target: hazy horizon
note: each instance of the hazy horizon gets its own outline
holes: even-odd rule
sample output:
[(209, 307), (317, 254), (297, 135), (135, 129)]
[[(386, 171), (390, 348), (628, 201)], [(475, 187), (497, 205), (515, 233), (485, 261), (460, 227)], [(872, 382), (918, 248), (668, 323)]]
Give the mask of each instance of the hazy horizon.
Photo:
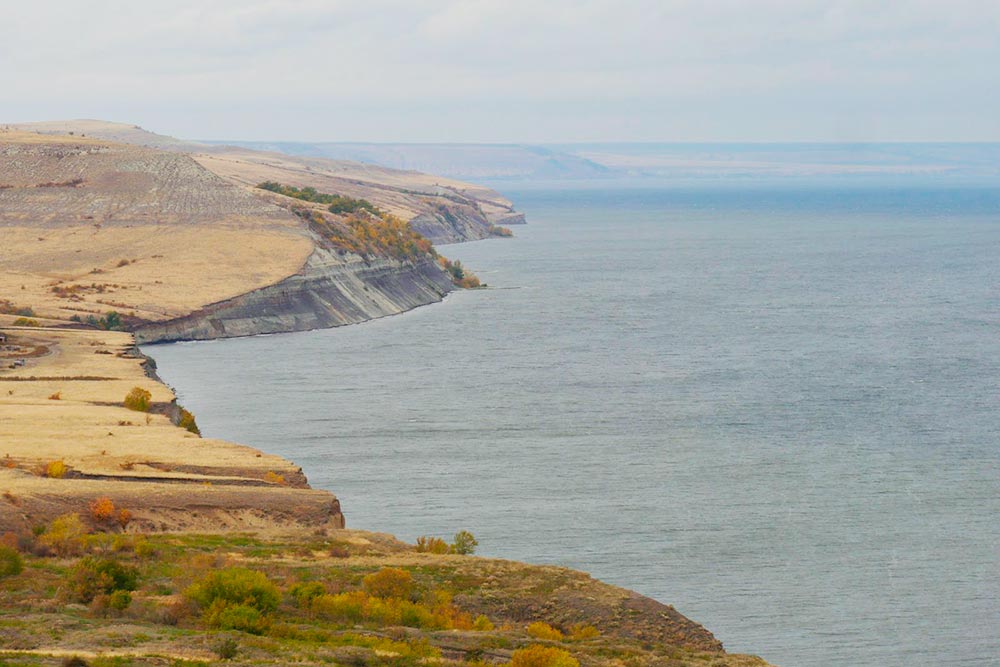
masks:
[(522, 144), (585, 143), (1000, 142), (1000, 67), (1000, 4), (976, 1), (895, 3), (875, 7), (847, 0), (690, 3), (682, 0), (651, 0), (530, 3), (518, 0), (379, 0), (364, 3), (305, 0), (200, 3), (188, 0), (139, 5), (111, 0), (83, 4), (53, 0), (7, 8), (0, 26), (0, 52), (9, 64), (0, 73), (0, 99), (7, 122), (73, 118), (121, 120), (177, 137), (228, 140)]

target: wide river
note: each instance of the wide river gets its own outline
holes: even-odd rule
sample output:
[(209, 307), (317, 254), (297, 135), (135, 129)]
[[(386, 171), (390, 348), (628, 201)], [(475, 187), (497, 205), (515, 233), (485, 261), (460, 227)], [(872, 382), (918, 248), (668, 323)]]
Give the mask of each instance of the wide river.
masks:
[(442, 247), (496, 289), (463, 292), (404, 315), (333, 330), (146, 348), (208, 436), (238, 440), (302, 464), (312, 484), (339, 495), (350, 526), (393, 533), (405, 539), (472, 530), (484, 555), (567, 565), (660, 599), (711, 629), (730, 651), (758, 653), (781, 667), (997, 665), (1000, 654), (1000, 188), (930, 182), (756, 182), (501, 187), (530, 218), (516, 238)]

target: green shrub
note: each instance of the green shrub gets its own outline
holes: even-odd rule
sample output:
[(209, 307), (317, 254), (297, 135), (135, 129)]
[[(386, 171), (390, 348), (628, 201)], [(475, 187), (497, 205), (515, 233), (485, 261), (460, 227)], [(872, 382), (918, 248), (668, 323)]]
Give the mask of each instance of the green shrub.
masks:
[(341, 215), (366, 211), (377, 216), (382, 212), (370, 202), (363, 199), (358, 199), (336, 194), (319, 193), (315, 188), (309, 186), (300, 188), (271, 181), (265, 181), (256, 187), (297, 199), (314, 203), (327, 204), (329, 212)]
[(474, 553), (477, 546), (478, 542), (471, 532), (463, 530), (457, 533), (454, 537), (454, 541), (451, 547), (451, 551), (456, 554), (469, 555)]
[[(138, 578), (138, 570), (113, 559), (95, 559), (88, 556), (75, 565), (66, 576), (66, 590), (70, 598), (77, 602), (90, 603), (97, 596), (101, 594), (112, 596), (117, 592), (127, 592), (136, 590)], [(118, 596), (116, 603), (126, 608), (131, 601), (131, 597)]]
[(222, 600), (216, 600), (205, 613), (204, 620), (209, 626), (225, 630), (233, 630), (256, 634), (263, 634), (267, 629), (269, 624), (265, 616), (256, 608), (250, 605), (229, 603)]
[(326, 593), (325, 587), (320, 582), (306, 582), (293, 585), (289, 592), (298, 607), (306, 609), (310, 607), (313, 600), (318, 597)]
[(223, 660), (230, 660), (237, 656), (238, 650), (238, 645), (235, 639), (231, 637), (224, 637), (215, 647), (215, 652), (218, 657)]
[(150, 392), (140, 387), (134, 387), (126, 396), (124, 400), (124, 406), (131, 410), (143, 412), (149, 412), (151, 404), (152, 397)]
[(40, 325), (37, 320), (24, 317), (19, 317), (13, 321), (12, 325), (19, 327), (39, 327)]
[(23, 571), (23, 560), (19, 552), (15, 549), (8, 546), (0, 546), (0, 579), (18, 575)]
[(264, 613), (276, 610), (281, 598), (279, 589), (261, 572), (244, 568), (235, 567), (220, 570), (210, 573), (187, 589), (184, 595), (206, 609), (218, 601), (235, 605), (245, 605)]

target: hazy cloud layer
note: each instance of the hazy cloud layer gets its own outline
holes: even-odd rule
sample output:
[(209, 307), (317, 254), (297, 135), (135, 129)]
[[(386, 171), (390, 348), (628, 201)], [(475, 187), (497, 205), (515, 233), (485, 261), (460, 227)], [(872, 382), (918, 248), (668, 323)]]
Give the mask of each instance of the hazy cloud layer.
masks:
[(443, 0), (119, 1), (53, 1), (0, 4), (0, 119), (11, 121), (83, 117), (123, 120), (188, 138), (427, 141), (742, 140), (1000, 140), (1000, 1), (988, 0), (866, 2), (842, 0), (756, 1), (612, 0)]

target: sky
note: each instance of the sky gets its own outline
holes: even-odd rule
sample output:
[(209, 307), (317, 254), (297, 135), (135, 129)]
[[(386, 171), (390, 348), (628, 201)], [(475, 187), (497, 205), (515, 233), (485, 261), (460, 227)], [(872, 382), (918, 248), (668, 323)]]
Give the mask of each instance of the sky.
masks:
[(9, 2), (0, 3), (0, 122), (89, 118), (123, 121), (186, 139), (329, 141), (544, 143), (620, 141), (1000, 141), (1000, 0), (447, 0), (43, 0)]

